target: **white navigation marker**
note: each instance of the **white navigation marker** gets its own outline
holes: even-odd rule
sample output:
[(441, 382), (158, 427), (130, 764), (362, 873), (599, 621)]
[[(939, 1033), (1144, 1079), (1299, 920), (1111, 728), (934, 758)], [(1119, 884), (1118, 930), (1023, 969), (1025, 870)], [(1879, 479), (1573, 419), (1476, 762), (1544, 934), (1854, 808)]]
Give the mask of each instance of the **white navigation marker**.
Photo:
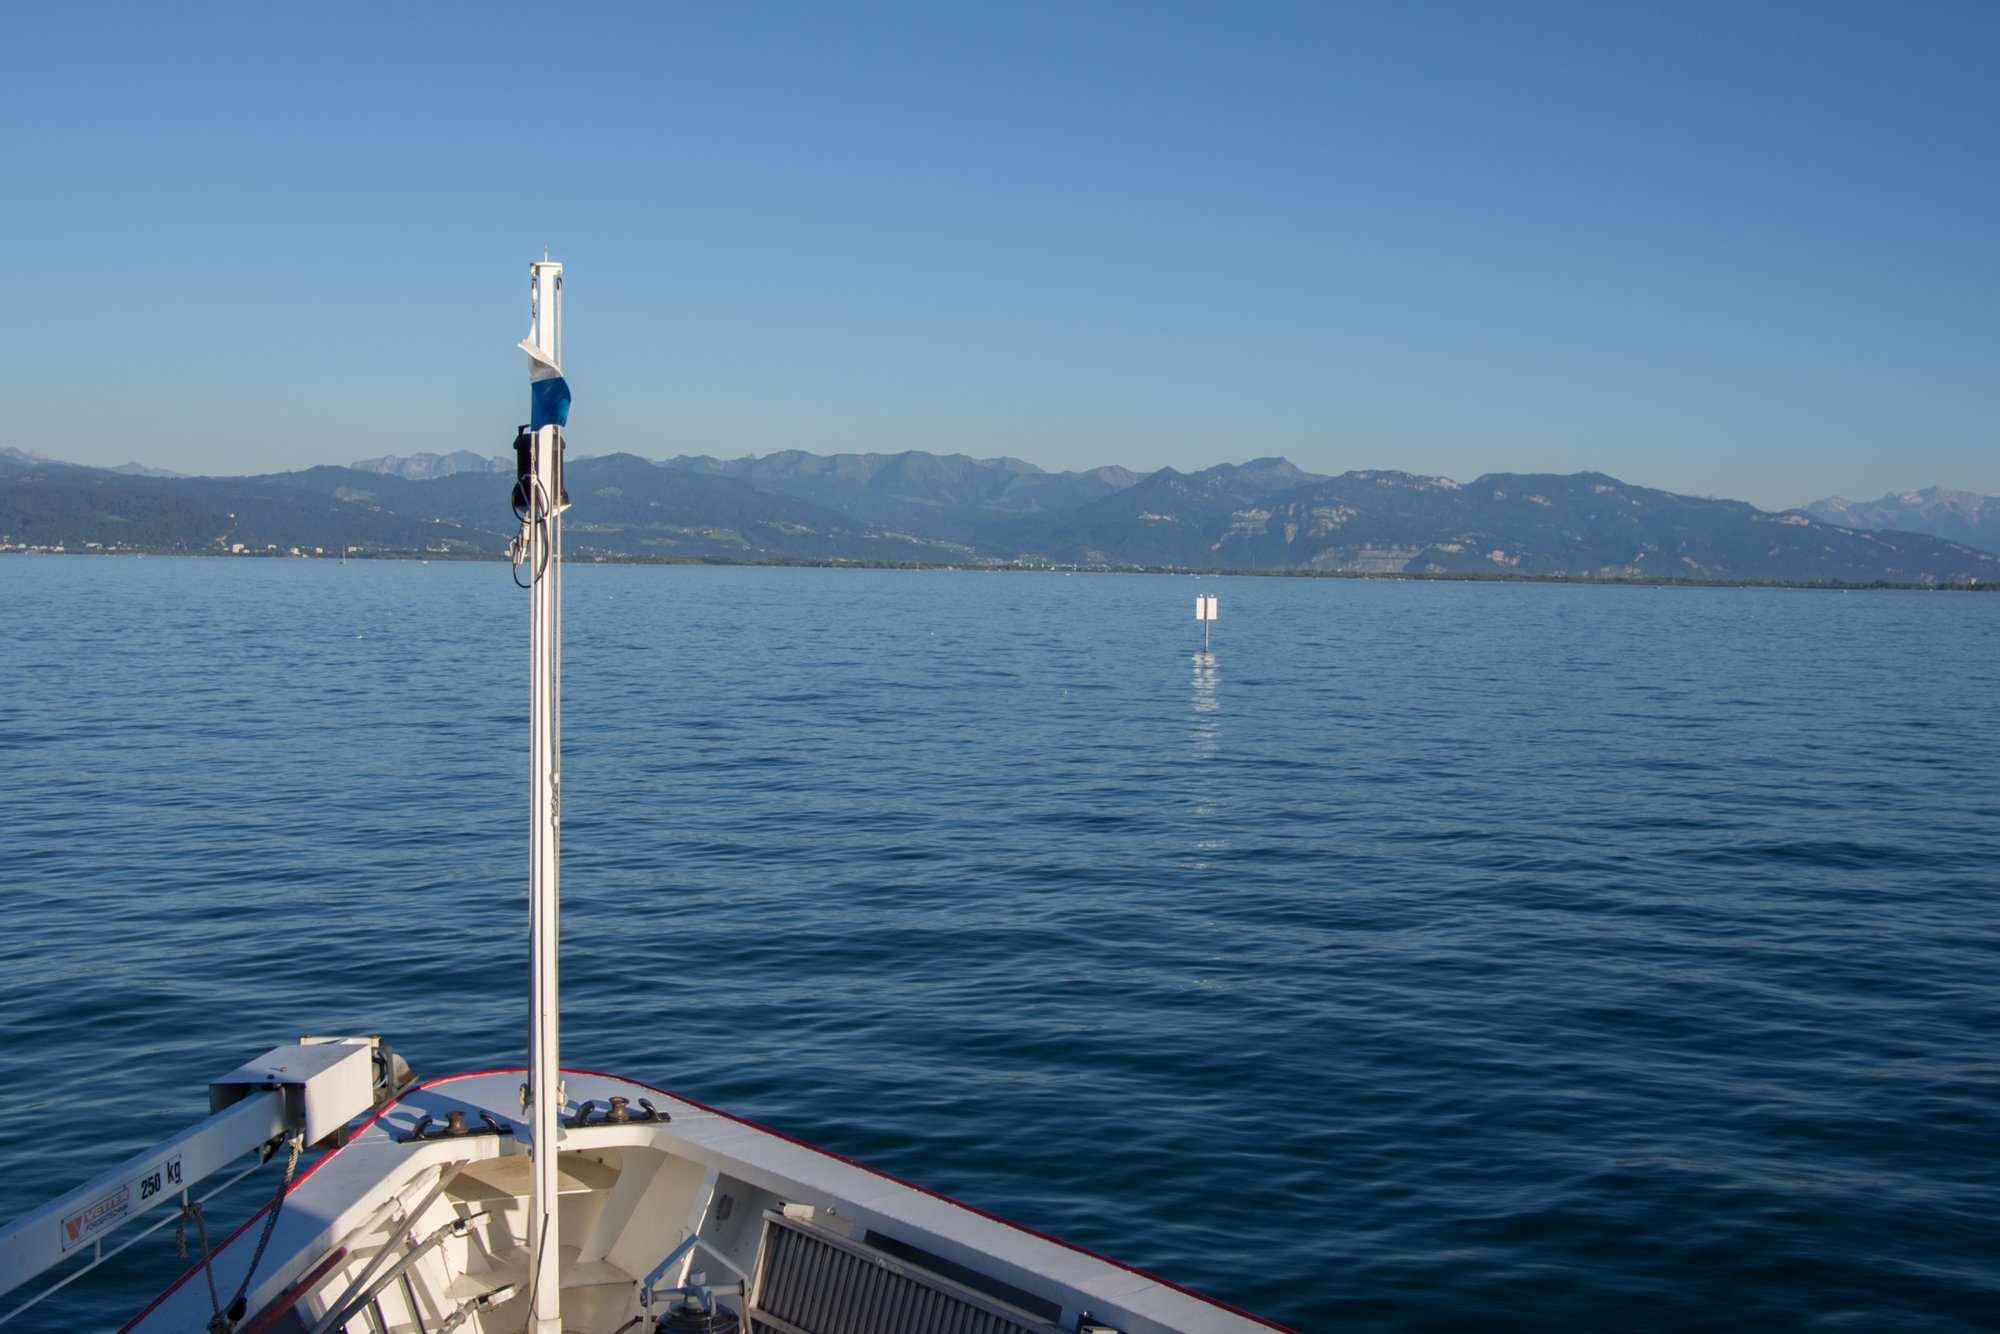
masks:
[(1203, 653), (1209, 652), (1209, 640), (1210, 626), (1217, 618), (1217, 597), (1208, 595), (1197, 595), (1195, 615), (1203, 626)]

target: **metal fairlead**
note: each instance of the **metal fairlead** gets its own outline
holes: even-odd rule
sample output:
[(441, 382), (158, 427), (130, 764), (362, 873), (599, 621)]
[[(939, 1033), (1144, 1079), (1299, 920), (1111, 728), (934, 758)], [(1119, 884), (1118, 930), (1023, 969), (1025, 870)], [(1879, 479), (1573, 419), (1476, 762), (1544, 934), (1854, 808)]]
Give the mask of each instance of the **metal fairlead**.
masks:
[(663, 1123), (671, 1121), (671, 1114), (659, 1110), (646, 1098), (638, 1098), (638, 1104), (645, 1114), (634, 1114), (628, 1110), (629, 1098), (614, 1095), (609, 1100), (609, 1107), (595, 1123), (589, 1119), (598, 1106), (594, 1100), (583, 1103), (568, 1124), (569, 1128), (580, 1128), (592, 1124)]
[(456, 1138), (486, 1135), (513, 1135), (513, 1129), (500, 1123), (488, 1113), (483, 1112), (479, 1114), (485, 1128), (473, 1128), (465, 1124), (466, 1112), (460, 1108), (446, 1112), (446, 1125), (434, 1128), (434, 1118), (427, 1115), (420, 1118), (407, 1134), (397, 1137), (398, 1142), (407, 1143), (448, 1138)]

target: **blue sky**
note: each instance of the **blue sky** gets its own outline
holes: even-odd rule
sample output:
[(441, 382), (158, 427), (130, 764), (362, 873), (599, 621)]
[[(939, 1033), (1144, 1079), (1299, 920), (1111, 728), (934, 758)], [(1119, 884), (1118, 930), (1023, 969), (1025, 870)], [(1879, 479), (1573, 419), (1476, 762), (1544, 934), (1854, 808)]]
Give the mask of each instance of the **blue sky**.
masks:
[(548, 6), (10, 5), (8, 78), (0, 83), (1, 236), (11, 263), (0, 356), (13, 445), (78, 462), (253, 473), (416, 450), (501, 452), (525, 409), (526, 264), (546, 247), (566, 264), (566, 368), (577, 393), (572, 448), (645, 454), (922, 449), (1022, 457), (1046, 467), (1183, 467), (1283, 453), (1308, 469), (1396, 468), (1468, 479), (1488, 471), (1604, 471), (1637, 483), (1776, 506), (1936, 484), (2000, 492), (2000, 5), (1964, 4), (1015, 3), (748, 3)]

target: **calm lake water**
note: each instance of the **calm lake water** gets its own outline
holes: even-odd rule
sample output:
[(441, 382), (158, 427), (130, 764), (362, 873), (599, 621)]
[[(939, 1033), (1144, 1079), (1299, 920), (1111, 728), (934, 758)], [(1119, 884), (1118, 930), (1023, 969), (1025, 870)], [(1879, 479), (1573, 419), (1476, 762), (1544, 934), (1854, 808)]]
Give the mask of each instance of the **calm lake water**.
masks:
[[(576, 566), (566, 581), (564, 1061), (656, 1082), (1303, 1329), (2000, 1329), (2000, 596), (1259, 579)], [(41, 557), (0, 559), (0, 884), (0, 1216), (13, 1216), (204, 1113), (206, 1080), (301, 1032), (383, 1032), (423, 1074), (521, 1063), (526, 1043), (526, 600), (503, 566)], [(115, 1325), (175, 1266), (169, 1229), (53, 1315), (45, 1327)], [(1196, 590), (1221, 597), (1213, 654), (1201, 656)]]

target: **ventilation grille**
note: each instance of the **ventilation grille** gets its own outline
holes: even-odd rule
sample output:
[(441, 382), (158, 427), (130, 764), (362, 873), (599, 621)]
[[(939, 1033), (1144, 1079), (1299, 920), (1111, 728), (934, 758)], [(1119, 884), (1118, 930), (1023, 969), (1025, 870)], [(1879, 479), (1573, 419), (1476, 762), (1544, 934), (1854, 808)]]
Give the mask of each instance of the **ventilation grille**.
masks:
[(751, 1334), (1062, 1334), (1057, 1326), (1047, 1324), (880, 1252), (779, 1214), (767, 1213), (765, 1238), (758, 1271), (757, 1299), (749, 1311)]

